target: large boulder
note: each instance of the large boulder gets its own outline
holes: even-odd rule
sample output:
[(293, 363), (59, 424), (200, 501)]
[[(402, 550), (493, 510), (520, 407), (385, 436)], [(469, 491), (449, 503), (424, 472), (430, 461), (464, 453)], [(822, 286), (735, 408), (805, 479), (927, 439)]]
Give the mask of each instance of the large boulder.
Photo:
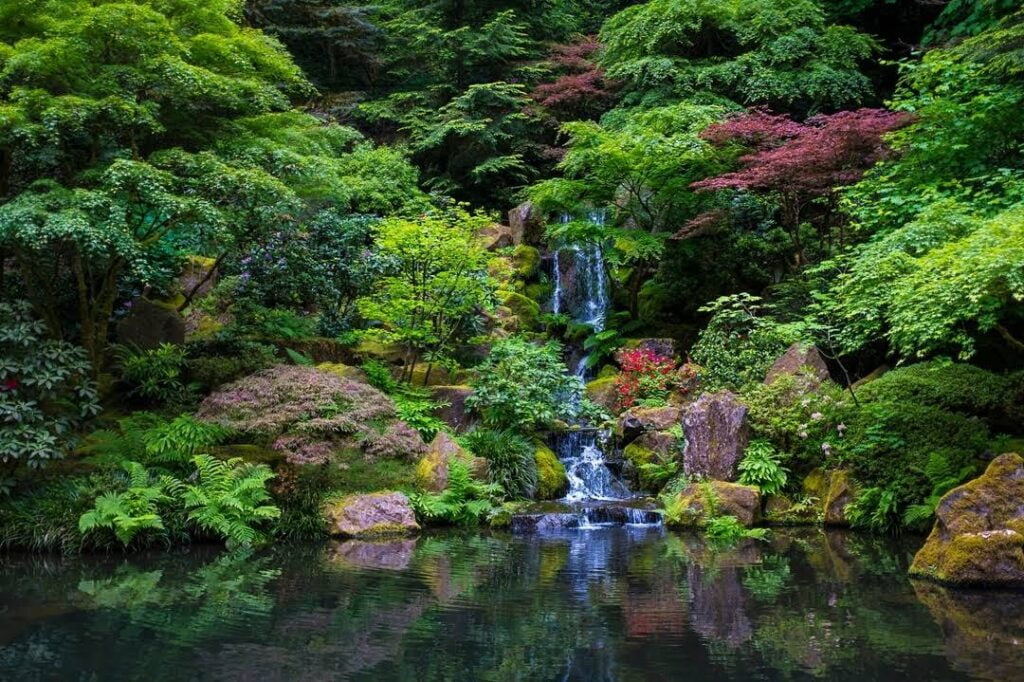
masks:
[(439, 431), (429, 445), (426, 453), (418, 462), (415, 471), (415, 480), (418, 487), (429, 492), (440, 492), (446, 488), (449, 480), (449, 469), (452, 459), (459, 459), (469, 468), (473, 477), (482, 480), (487, 478), (487, 465), (486, 460), (474, 456), (463, 448), (450, 437), (446, 432)]
[(748, 528), (760, 521), (761, 498), (759, 490), (755, 487), (714, 480), (699, 483), (690, 484), (682, 489), (673, 503), (682, 512), (669, 523), (677, 527), (696, 527), (704, 525), (712, 515), (724, 516), (728, 515), (736, 517), (739, 522)]
[(480, 242), (487, 251), (494, 251), (516, 245), (522, 240), (516, 241), (509, 226), (504, 225), (497, 223), (492, 223), (481, 230), (478, 234)]
[(764, 381), (765, 384), (770, 384), (780, 377), (798, 375), (804, 377), (810, 387), (817, 387), (830, 378), (828, 367), (822, 354), (815, 346), (802, 344), (798, 342), (793, 344), (777, 359), (769, 370)]
[(117, 325), (117, 336), (120, 343), (146, 350), (154, 349), (165, 343), (181, 345), (185, 342), (186, 326), (183, 318), (173, 305), (160, 304), (145, 298), (139, 298), (130, 302), (130, 311)]
[(537, 244), (541, 242), (543, 238), (545, 227), (543, 216), (538, 212), (532, 202), (527, 201), (508, 211), (508, 219), (510, 236), (516, 244), (522, 243)]
[(666, 431), (681, 423), (682, 412), (679, 407), (671, 406), (649, 408), (645, 407), (634, 407), (629, 409), (620, 416), (617, 421), (616, 434), (621, 438), (623, 443), (627, 444), (647, 431)]
[(443, 405), (432, 410), (432, 415), (442, 420), (458, 432), (462, 432), (468, 429), (474, 422), (466, 403), (467, 398), (473, 394), (473, 389), (467, 385), (431, 386), (431, 393), (434, 400)]
[(536, 443), (535, 458), (538, 472), (536, 498), (542, 500), (556, 499), (564, 495), (568, 488), (568, 481), (565, 468), (563, 464), (552, 449), (541, 443)]
[(330, 534), (334, 536), (349, 537), (371, 537), (376, 536), (409, 534), (420, 530), (408, 498), (400, 492), (379, 492), (368, 494), (355, 494), (329, 502), (325, 509)]
[(925, 544), (916, 555), (910, 570), (911, 575), (950, 584), (963, 585), (1024, 587), (1024, 460), (1018, 454), (1003, 454), (992, 461), (982, 476), (950, 491), (941, 499), (936, 510), (936, 523)]
[(684, 472), (689, 476), (730, 481), (736, 478), (738, 464), (749, 442), (749, 430), (746, 407), (739, 402), (735, 395), (728, 391), (702, 395), (687, 410), (683, 420), (686, 443), (683, 460)]

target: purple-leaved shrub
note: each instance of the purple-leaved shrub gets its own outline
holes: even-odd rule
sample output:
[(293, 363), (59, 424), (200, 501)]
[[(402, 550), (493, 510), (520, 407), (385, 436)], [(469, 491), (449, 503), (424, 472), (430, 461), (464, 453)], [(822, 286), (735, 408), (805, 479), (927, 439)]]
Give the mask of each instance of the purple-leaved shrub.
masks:
[(326, 463), (335, 449), (360, 449), (368, 458), (413, 458), (423, 453), (426, 447), (416, 431), (398, 419), (394, 402), (382, 392), (366, 384), (311, 367), (282, 365), (263, 370), (224, 386), (207, 397), (200, 406), (197, 417), (270, 442), (272, 448), (284, 452), (291, 463)]

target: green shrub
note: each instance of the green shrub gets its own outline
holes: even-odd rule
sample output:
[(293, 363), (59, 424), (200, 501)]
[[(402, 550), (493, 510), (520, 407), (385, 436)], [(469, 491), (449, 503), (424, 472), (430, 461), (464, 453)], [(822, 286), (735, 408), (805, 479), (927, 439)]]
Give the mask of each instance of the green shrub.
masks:
[(128, 389), (128, 396), (137, 398), (151, 404), (184, 403), (189, 397), (189, 388), (184, 384), (185, 351), (182, 347), (166, 343), (154, 349), (143, 350), (121, 346), (114, 349), (121, 375), (121, 379)]
[(700, 379), (707, 389), (729, 388), (737, 389), (748, 384), (762, 381), (775, 360), (793, 343), (802, 339), (803, 331), (800, 325), (783, 324), (764, 314), (764, 308), (760, 298), (749, 294), (719, 297), (700, 311), (712, 313), (711, 320), (701, 332), (691, 351), (692, 358), (700, 367)]
[(398, 418), (417, 431), (425, 442), (430, 442), (438, 433), (448, 427), (445, 421), (433, 415), (435, 410), (450, 405), (446, 402), (430, 400), (430, 392), (407, 387), (392, 395)]
[(216, 340), (188, 345), (187, 373), (190, 380), (206, 391), (212, 390), (224, 384), (277, 364), (274, 347), (269, 345), (224, 335)]
[(857, 393), (859, 399), (866, 402), (919, 403), (956, 412), (985, 417), (997, 416), (1006, 410), (1010, 399), (1011, 379), (1005, 375), (996, 374), (970, 364), (939, 361), (931, 361), (894, 369), (861, 387)]
[(761, 540), (766, 540), (769, 530), (765, 528), (745, 528), (735, 516), (727, 515), (709, 517), (704, 529), (704, 533), (708, 540), (714, 544), (723, 545), (733, 544), (742, 539), (750, 538)]
[(561, 346), (555, 342), (538, 345), (518, 336), (495, 343), (490, 355), (480, 367), (479, 378), (472, 383), (475, 392), (467, 399), (467, 405), (479, 411), (488, 425), (498, 429), (513, 428), (525, 431), (544, 427), (557, 418), (569, 418), (572, 407), (570, 397), (582, 389), (578, 378), (570, 375), (561, 359)]
[(32, 316), (30, 307), (26, 302), (0, 303), (0, 463), (24, 464), (31, 468), (41, 467), (51, 460), (62, 458), (74, 444), (76, 431), (86, 421), (100, 412), (96, 387), (90, 376), (90, 366), (84, 350), (69, 343), (45, 339), (46, 326)]
[(758, 488), (763, 495), (777, 495), (785, 488), (788, 476), (788, 469), (782, 466), (782, 458), (770, 442), (763, 440), (754, 440), (748, 446), (738, 466), (740, 473), (739, 482), (744, 485), (754, 486)]
[(530, 440), (511, 430), (495, 430), (479, 428), (466, 435), (463, 440), (466, 447), (474, 454), (488, 461), (488, 473), (490, 482), (501, 487), (509, 498), (532, 498), (536, 493), (538, 485), (538, 473), (534, 445)]

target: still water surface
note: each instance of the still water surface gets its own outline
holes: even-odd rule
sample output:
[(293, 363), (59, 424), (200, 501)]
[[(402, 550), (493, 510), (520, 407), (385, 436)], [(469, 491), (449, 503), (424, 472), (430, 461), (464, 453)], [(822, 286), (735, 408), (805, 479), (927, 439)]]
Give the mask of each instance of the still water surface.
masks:
[(525, 536), (450, 533), (383, 543), (354, 541), (310, 548), (280, 548), (256, 555), (201, 548), (153, 556), (57, 558), (0, 556), (0, 676), (6, 680), (658, 680), (896, 680), (1024, 679), (1024, 595), (1008, 593), (958, 593), (908, 581), (904, 571), (918, 541), (899, 542), (809, 529), (774, 531), (768, 543), (747, 542), (728, 549), (658, 529), (608, 528), (555, 535)]

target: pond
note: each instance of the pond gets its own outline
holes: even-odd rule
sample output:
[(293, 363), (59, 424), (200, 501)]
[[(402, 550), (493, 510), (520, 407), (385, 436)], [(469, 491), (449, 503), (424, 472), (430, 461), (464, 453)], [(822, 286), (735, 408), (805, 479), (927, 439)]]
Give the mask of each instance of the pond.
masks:
[(728, 549), (658, 528), (619, 527), (530, 536), (452, 532), (379, 543), (360, 541), (250, 553), (203, 548), (134, 557), (0, 557), (0, 670), (11, 680), (318, 680), (327, 679), (420, 680), (759, 680), (824, 678), (846, 680), (927, 679), (1024, 679), (1024, 596), (1010, 593), (960, 593), (906, 580), (906, 566), (920, 540), (897, 541), (812, 529), (775, 530), (768, 542), (748, 541)]

